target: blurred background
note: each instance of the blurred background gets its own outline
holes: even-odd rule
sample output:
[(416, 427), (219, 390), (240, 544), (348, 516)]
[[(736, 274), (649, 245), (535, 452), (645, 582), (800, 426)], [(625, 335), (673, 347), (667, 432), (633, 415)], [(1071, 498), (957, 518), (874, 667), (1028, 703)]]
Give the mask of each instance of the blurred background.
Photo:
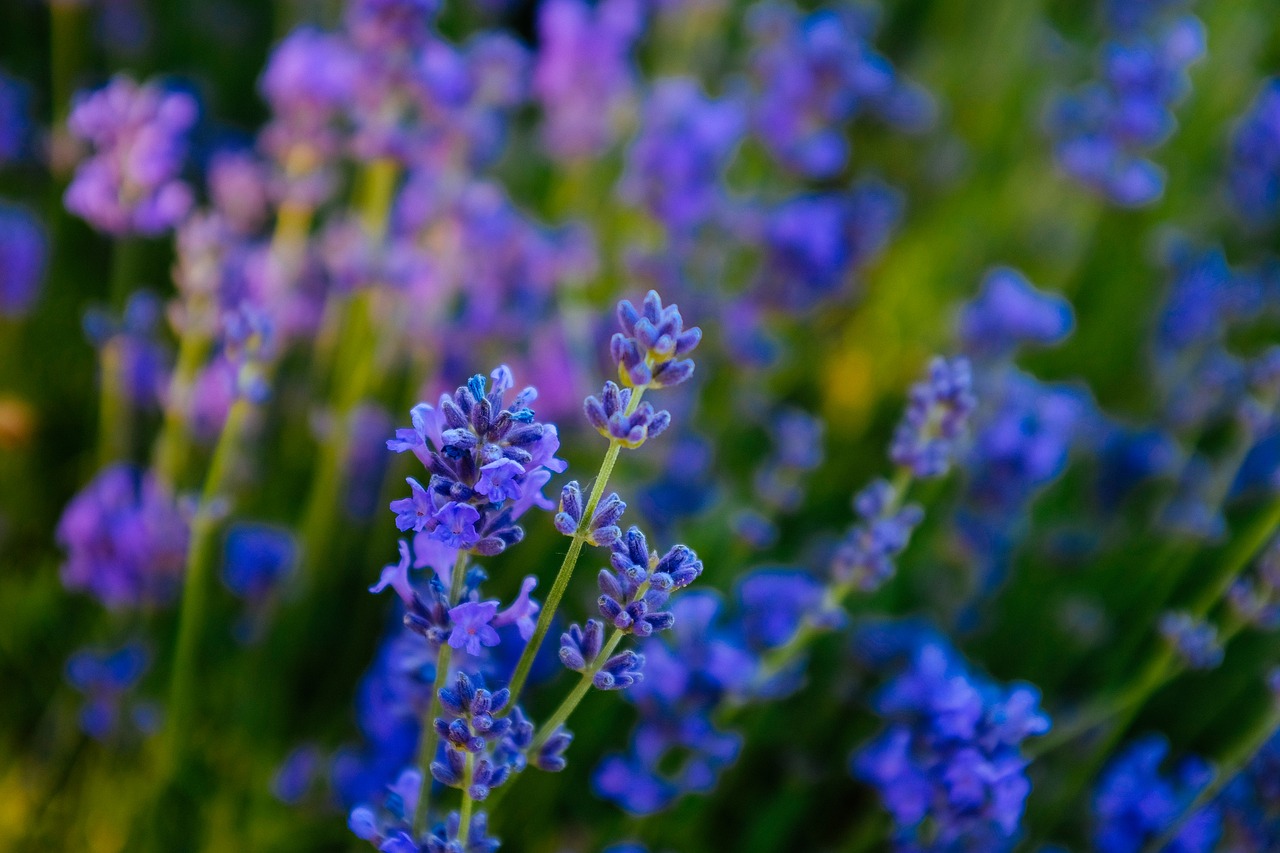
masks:
[[(408, 154), (370, 155), (345, 138), (301, 236), (319, 288), (336, 289), (365, 244), (342, 241), (336, 224), (378, 193), (369, 163), (400, 160), (390, 235), (427, 221), (410, 242), (433, 269), (420, 280), (390, 263), (374, 275), (395, 297), (319, 299), (309, 329), (281, 337), (263, 401), (258, 403), (219, 498), (195, 715), (182, 736), (196, 757), (177, 809), (193, 850), (357, 850), (345, 813), (359, 801), (352, 766), (369, 773), (371, 671), (398, 619), (387, 598), (365, 592), (397, 550), (388, 504), (420, 467), (383, 449), (412, 406), (505, 362), (541, 390), (539, 419), (557, 423), (570, 477), (588, 481), (604, 446), (579, 413), (579, 400), (615, 374), (607, 355), (614, 301), (657, 287), (707, 334), (695, 381), (671, 392), (672, 429), (622, 460), (612, 482), (661, 549), (683, 541), (704, 557), (703, 583), (733, 605), (736, 579), (753, 568), (790, 566), (822, 577), (863, 484), (891, 470), (885, 453), (914, 382), (932, 354), (978, 353), (974, 446), (952, 477), (917, 484), (926, 517), (887, 584), (851, 604), (851, 627), (816, 640), (797, 691), (732, 712), (742, 747), (706, 791), (683, 792), (653, 816), (628, 812), (593, 782), (601, 756), (626, 750), (637, 707), (613, 694), (591, 694), (575, 717), (569, 767), (557, 776), (517, 780), (490, 821), (505, 851), (587, 851), (632, 838), (657, 851), (885, 850), (890, 818), (845, 758), (881, 726), (868, 700), (888, 673), (857, 651), (857, 631), (894, 616), (926, 619), (994, 680), (1033, 682), (1055, 722), (1126, 684), (1161, 641), (1155, 626), (1164, 607), (1196, 600), (1216, 566), (1253, 557), (1280, 461), (1262, 429), (1241, 446), (1230, 401), (1188, 402), (1228, 385), (1189, 344), (1170, 356), (1170, 326), (1216, 311), (1215, 293), (1255, 288), (1245, 322), (1210, 318), (1212, 349), (1249, 358), (1275, 343), (1277, 228), (1241, 213), (1247, 188), (1276, 195), (1260, 176), (1242, 178), (1238, 130), (1280, 62), (1280, 28), (1268, 1), (1198, 2), (1204, 55), (1175, 67), (1154, 97), (1167, 124), (1130, 148), (1159, 167), (1158, 187), (1097, 178), (1066, 146), (1074, 132), (1095, 139), (1089, 84), (1124, 85), (1124, 70), (1105, 66), (1107, 44), (1127, 37), (1113, 9), (1192, 4), (899, 0), (838, 7), (899, 94), (832, 120), (845, 146), (832, 169), (798, 163), (756, 122), (764, 107), (805, 110), (804, 91), (772, 90), (766, 46), (790, 50), (750, 2), (637, 2), (610, 138), (578, 154), (548, 130), (558, 95), (532, 70), (557, 37), (544, 3), (444, 2), (429, 38), (464, 46), (479, 32), (503, 31), (523, 52), (503, 77), (518, 94), (462, 112), (433, 119), (468, 136), (465, 164), (417, 161), (432, 143), (410, 137)], [(183, 258), (171, 229), (112, 235), (68, 210), (65, 193), (92, 146), (66, 128), (74, 95), (124, 74), (189, 95), (198, 105), (180, 170), (200, 209), (220, 209), (250, 190), (215, 191), (218, 156), (243, 151), (278, 169), (284, 161), (263, 131), (284, 114), (263, 77), (276, 45), (302, 25), (340, 32), (349, 10), (338, 0), (5, 0), (0, 7), (0, 136), (19, 140), (0, 162), (0, 232), (18, 211), (43, 231), (32, 295), (0, 303), (0, 745), (0, 848), (123, 851), (149, 798), (180, 611), (171, 598), (112, 607), (67, 579), (63, 510), (109, 462), (145, 464), (176, 403), (162, 391), (180, 353)], [(1161, 683), (1135, 712), (1130, 731), (1164, 731), (1178, 752), (1222, 757), (1271, 700), (1261, 678), (1280, 646), (1269, 631), (1243, 631), (1222, 666)], [(1035, 382), (1034, 402), (1009, 413), (1022, 381), (982, 367), (981, 334), (963, 332), (962, 313), (999, 266), (1070, 302), (1071, 329), (1019, 349), (1002, 368)], [(1023, 840), (1090, 848), (1089, 794), (1067, 784), (1074, 762), (1071, 746), (1035, 762)], [(547, 586), (565, 545), (542, 512), (525, 520), (526, 541), (486, 563), (490, 591), (508, 601), (527, 572)], [(667, 122), (649, 99), (664, 78), (698, 80), (704, 97), (741, 110), (743, 126), (718, 151), (716, 122)], [(199, 494), (228, 411), (224, 405), (202, 436), (196, 411), (177, 492)], [(791, 200), (853, 196), (876, 186), (886, 193), (878, 209), (791, 221), (774, 215)], [(545, 716), (561, 695), (553, 655), (537, 668), (528, 708)], [(104, 663), (98, 676), (70, 664), (78, 649), (123, 649), (136, 640), (139, 658)], [(558, 629), (587, 613), (597, 593), (580, 572)], [(703, 171), (710, 173), (713, 213), (677, 209)], [(1166, 523), (1190, 487), (1200, 490), (1193, 524)], [(276, 568), (236, 588), (237, 558)], [(1151, 446), (1124, 459), (1121, 438), (1150, 434)], [(148, 389), (121, 405), (109, 382)], [(298, 199), (271, 187), (274, 217)], [(248, 523), (276, 538), (236, 542)], [(787, 233), (841, 235), (816, 247)], [(17, 293), (17, 254), (0, 281)]]

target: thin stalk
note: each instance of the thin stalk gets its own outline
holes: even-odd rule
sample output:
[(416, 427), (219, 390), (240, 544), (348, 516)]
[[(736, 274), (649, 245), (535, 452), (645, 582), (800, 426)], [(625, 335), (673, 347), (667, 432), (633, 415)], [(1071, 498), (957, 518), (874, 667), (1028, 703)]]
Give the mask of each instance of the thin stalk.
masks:
[(124, 373), (120, 348), (116, 340), (109, 340), (104, 343), (100, 352), (101, 384), (99, 406), (99, 466), (104, 467), (112, 462), (126, 460), (130, 457), (131, 410), (124, 389)]
[[(430, 702), (427, 713), (422, 720), (420, 741), (417, 762), (423, 777), (423, 787), (416, 810), (412, 818), (415, 835), (420, 835), (425, 828), (429, 817), (432, 782), (430, 766), (435, 757), (438, 744), (438, 736), (433, 721), (444, 713), (439, 697), (439, 688), (447, 680), (451, 659), (452, 648), (447, 641), (438, 648)], [(463, 587), (468, 551), (459, 551), (451, 576), (449, 601), (452, 606), (457, 603)]]
[(474, 801), (470, 794), (470, 790), (474, 776), (474, 755), (468, 751), (465, 756), (464, 761), (463, 783), (460, 816), (460, 824), (458, 832), (458, 842), (461, 849), (465, 850), (469, 840), (469, 832)]
[(181, 337), (177, 362), (171, 379), (161, 429), (155, 449), (154, 464), (157, 475), (171, 487), (177, 487), (188, 457), (191, 441), (188, 425), (187, 410), (197, 374), (209, 350), (211, 343), (207, 336), (193, 329), (185, 332)]
[(201, 495), (200, 505), (192, 522), (187, 555), (187, 575), (184, 583), (179, 620), (179, 629), (169, 690), (167, 719), (161, 764), (161, 778), (167, 781), (180, 769), (184, 739), (189, 738), (197, 693), (199, 642), (203, 634), (207, 610), (207, 593), (214, 560), (213, 537), (219, 527), (219, 519), (210, 513), (211, 506), (223, 495), (228, 483), (232, 460), (238, 448), (240, 437), (251, 411), (251, 403), (239, 398), (231, 407), (213, 456)]
[[(587, 538), (592, 518), (616, 463), (623, 444), (612, 438), (579, 523), (571, 539), (570, 545), (539, 616), (534, 633), (526, 645), (518, 662), (510, 683), (511, 701), (503, 713), (508, 713), (517, 703), (534, 660), (547, 633), (560, 602), (567, 588)], [(626, 410), (627, 416), (635, 412), (646, 389), (640, 387), (635, 389)]]
[(579, 682), (551, 716), (546, 720), (537, 732), (528, 751), (536, 754), (567, 720), (593, 686), (594, 677), (613, 653), (626, 633), (616, 628), (604, 647), (583, 673)]

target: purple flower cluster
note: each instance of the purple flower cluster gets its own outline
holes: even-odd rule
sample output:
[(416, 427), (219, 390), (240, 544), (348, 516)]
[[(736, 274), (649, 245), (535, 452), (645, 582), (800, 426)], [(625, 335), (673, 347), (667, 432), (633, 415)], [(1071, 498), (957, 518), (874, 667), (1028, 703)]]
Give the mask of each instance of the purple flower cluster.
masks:
[[(1094, 828), (1092, 838), (1093, 846), (1101, 853), (1130, 853), (1157, 839), (1181, 817), (1200, 791), (1210, 783), (1214, 773), (1207, 763), (1193, 756), (1186, 757), (1165, 774), (1160, 771), (1169, 751), (1169, 743), (1161, 735), (1148, 735), (1134, 742), (1112, 760), (1101, 776), (1093, 796)], [(1203, 809), (1189, 819), (1177, 834), (1171, 847), (1182, 853), (1205, 853), (1216, 848), (1221, 829), (1219, 813), (1213, 807)]]
[(692, 592), (681, 597), (671, 606), (676, 623), (663, 639), (646, 645), (646, 670), (651, 676), (633, 685), (624, 695), (637, 707), (640, 717), (633, 732), (628, 753), (607, 755), (597, 767), (592, 780), (596, 793), (632, 813), (646, 815), (665, 808), (681, 795), (711, 791), (722, 771), (737, 757), (741, 742), (739, 734), (718, 730), (711, 717), (726, 698), (744, 693), (752, 679), (756, 663), (741, 639), (717, 624), (721, 607), (719, 597), (713, 592)]
[(754, 10), (750, 21), (755, 44), (752, 73), (760, 92), (754, 107), (754, 125), (762, 140), (780, 163), (806, 177), (829, 178), (841, 173), (850, 159), (845, 126), (862, 114), (873, 114), (905, 131), (925, 130), (933, 121), (934, 105), (925, 90), (900, 78), (890, 63), (870, 47), (871, 22), (865, 14), (848, 8), (821, 9), (805, 17), (789, 5), (766, 3)]
[(903, 206), (901, 194), (879, 180), (863, 180), (846, 190), (798, 195), (779, 204), (765, 214), (760, 237), (766, 253), (759, 288), (768, 302), (779, 307), (805, 309), (846, 289), (857, 271), (874, 259), (883, 248), (900, 220)]
[(198, 104), (189, 93), (166, 90), (156, 83), (138, 84), (127, 77), (117, 76), (103, 88), (77, 97), (68, 121), (72, 134), (92, 146), (92, 155), (79, 165), (63, 199), (68, 209), (102, 231), (117, 237), (137, 234), (154, 237), (171, 229), (185, 217), (193, 205), (193, 190), (180, 178), (187, 150), (187, 138), (198, 117)]
[(746, 120), (742, 104), (728, 98), (715, 102), (704, 95), (696, 81), (686, 78), (673, 78), (657, 81), (644, 104), (639, 132), (628, 151), (626, 168), (619, 189), (628, 201), (641, 205), (676, 238), (686, 235), (716, 217), (723, 204), (723, 174), (745, 130)]
[(874, 481), (855, 496), (854, 507), (860, 520), (839, 544), (831, 562), (831, 573), (834, 581), (864, 592), (875, 591), (891, 578), (895, 569), (895, 559), (906, 547), (913, 531), (924, 518), (923, 508), (915, 504), (901, 505), (902, 496), (887, 480), (879, 479)]
[(894, 435), (889, 455), (894, 463), (910, 470), (913, 476), (923, 479), (939, 477), (946, 473), (956, 455), (957, 445), (964, 435), (975, 404), (970, 364), (967, 359), (960, 357), (949, 359), (938, 357), (930, 361), (927, 378), (912, 386), (906, 411)]
[(1134, 207), (1152, 203), (1163, 193), (1164, 172), (1146, 156), (1170, 137), (1176, 125), (1172, 110), (1189, 92), (1187, 68), (1204, 54), (1205, 42), (1204, 26), (1191, 14), (1174, 18), (1144, 21), (1141, 30), (1115, 33), (1115, 39), (1104, 46), (1100, 60), (1101, 79), (1056, 100), (1051, 106), (1047, 127), (1055, 140), (1054, 157), (1065, 173), (1120, 205)]
[(68, 554), (61, 571), (63, 583), (70, 589), (88, 592), (113, 609), (159, 604), (170, 600), (180, 585), (185, 566), (189, 527), (167, 487), (148, 473), (121, 463), (102, 470), (67, 506), (57, 528), (57, 542)]
[(1241, 118), (1232, 136), (1228, 180), (1229, 193), (1238, 213), (1248, 222), (1258, 225), (1273, 221), (1280, 210), (1280, 79), (1272, 78), (1265, 83), (1246, 113)]
[(1280, 848), (1280, 735), (1273, 735), (1252, 758), (1240, 774), (1228, 783), (1209, 808), (1221, 812), (1223, 832), (1220, 849), (1232, 853), (1246, 853)]
[[(67, 680), (88, 699), (87, 703), (80, 711), (80, 726), (85, 733), (96, 739), (103, 740), (116, 733), (119, 729), (128, 694), (141, 680), (150, 667), (151, 655), (141, 642), (129, 642), (115, 650), (84, 649), (77, 652), (67, 661), (66, 672)], [(155, 728), (156, 714), (154, 707), (145, 702), (135, 702), (131, 704), (130, 717), (134, 726), (142, 732), (149, 732)]]
[(1161, 616), (1158, 626), (1160, 634), (1172, 647), (1187, 667), (1194, 670), (1206, 670), (1215, 668), (1221, 664), (1224, 656), (1224, 650), (1214, 624), (1184, 612), (1167, 612)]
[(979, 294), (965, 305), (960, 315), (958, 334), (966, 352), (982, 358), (1007, 357), (1023, 345), (1054, 346), (1064, 341), (1074, 329), (1073, 307), (1064, 298), (1037, 290), (1019, 271), (1007, 267), (998, 267), (989, 271), (982, 280)]
[(543, 111), (542, 140), (549, 154), (558, 161), (569, 161), (599, 156), (615, 141), (635, 99), (636, 75), (631, 51), (643, 25), (643, 6), (635, 0), (605, 0), (594, 7), (583, 0), (550, 0), (539, 5), (538, 28), (540, 46), (533, 73), (533, 92)]
[(259, 600), (267, 596), (291, 575), (296, 561), (297, 545), (292, 534), (287, 530), (269, 525), (253, 523), (242, 523), (231, 527), (226, 534), (224, 552), (223, 579), (229, 589), (238, 596), (251, 600)]
[(44, 278), (48, 253), (47, 237), (39, 221), (25, 209), (0, 202), (0, 317), (21, 317), (30, 311), (38, 296)]
[(31, 122), (29, 112), (30, 93), (25, 83), (0, 71), (0, 168), (20, 160), (27, 155), (31, 141)]
[(395, 452), (412, 451), (432, 474), (427, 487), (410, 477), (411, 497), (391, 502), (399, 530), (425, 532), (448, 548), (484, 555), (496, 554), (523, 538), (523, 530), (514, 523), (529, 507), (553, 508), (541, 492), (553, 472), (564, 471), (565, 463), (554, 456), (560, 445), (554, 425), (538, 423), (528, 404), (537, 396), (533, 388), (524, 389), (508, 407), (503, 397), (515, 382), (505, 365), (492, 372), (492, 389), (487, 391), (484, 376), (477, 375), (452, 395), (442, 395), (436, 408), (422, 402), (412, 410), (413, 428), (397, 430), (397, 437), (386, 444)]
[(360, 806), (350, 813), (348, 824), (353, 833), (384, 853), (495, 853), (500, 847), (498, 840), (487, 836), (487, 814), (477, 811), (470, 819), (465, 847), (460, 841), (461, 818), (458, 812), (451, 812), (444, 823), (437, 826), (419, 840), (414, 837), (412, 823), (421, 794), (423, 781), (421, 773), (415, 770), (405, 770), (394, 783), (387, 785), (387, 796), (381, 814), (370, 808)]
[(1029, 684), (999, 685), (972, 672), (960, 655), (935, 636), (925, 636), (911, 653), (908, 668), (879, 693), (875, 709), (890, 721), (887, 729), (854, 755), (853, 773), (876, 788), (895, 823), (894, 839), (896, 848), (937, 850), (960, 849), (1009, 850), (1017, 840), (1024, 804), (1031, 787), (1021, 744), (1028, 737), (1046, 733), (1050, 721), (1039, 709), (1039, 692)]

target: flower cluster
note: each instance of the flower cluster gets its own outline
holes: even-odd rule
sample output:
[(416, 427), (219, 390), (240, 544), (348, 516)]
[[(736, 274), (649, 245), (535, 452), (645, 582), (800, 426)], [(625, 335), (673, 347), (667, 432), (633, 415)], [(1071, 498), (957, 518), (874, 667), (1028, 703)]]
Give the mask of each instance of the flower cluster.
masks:
[(980, 358), (1005, 357), (1024, 345), (1053, 346), (1063, 342), (1075, 326), (1071, 304), (1061, 297), (1039, 291), (1018, 271), (1007, 267), (999, 267), (989, 271), (983, 278), (978, 295), (966, 304), (960, 315), (958, 333), (966, 352)]
[(1231, 140), (1230, 170), (1228, 176), (1228, 188), (1237, 211), (1247, 221), (1256, 225), (1272, 222), (1280, 211), (1280, 79), (1273, 78), (1266, 81), (1247, 112), (1239, 121)]
[(1039, 692), (1029, 685), (1002, 686), (972, 673), (961, 657), (940, 639), (926, 635), (911, 653), (909, 667), (883, 690), (876, 701), (876, 710), (891, 721), (887, 729), (854, 755), (854, 774), (876, 788), (895, 823), (895, 841), (904, 848), (947, 849), (959, 842), (989, 850), (1010, 850), (1017, 839), (1024, 803), (1030, 790), (1021, 742), (1049, 730), (1049, 718), (1039, 710)]
[(925, 479), (939, 477), (946, 473), (956, 455), (956, 445), (963, 436), (975, 405), (970, 364), (967, 359), (960, 357), (949, 359), (939, 357), (930, 361), (927, 377), (911, 387), (908, 406), (894, 435), (889, 456), (895, 464), (909, 469), (914, 477)]
[(44, 278), (48, 252), (47, 239), (40, 223), (33, 215), (23, 208), (0, 202), (0, 318), (21, 317), (29, 312), (37, 298)]
[(895, 558), (907, 547), (912, 531), (923, 521), (923, 509), (915, 504), (901, 505), (902, 496), (891, 482), (878, 478), (855, 496), (854, 507), (860, 520), (840, 543), (832, 559), (831, 569), (834, 580), (865, 592), (875, 591), (893, 576)]
[(415, 770), (405, 770), (394, 783), (387, 786), (388, 794), (382, 814), (366, 807), (360, 807), (351, 812), (348, 822), (349, 827), (358, 838), (369, 842), (379, 850), (389, 853), (495, 853), (500, 846), (498, 840), (487, 835), (487, 814), (477, 811), (468, 822), (465, 844), (461, 839), (462, 818), (459, 812), (451, 812), (444, 822), (419, 839), (415, 839), (412, 824), (421, 794), (423, 781), (421, 774)]
[(1187, 612), (1166, 612), (1160, 619), (1158, 626), (1160, 634), (1172, 647), (1188, 668), (1198, 670), (1214, 669), (1221, 664), (1225, 653), (1214, 625)]
[(103, 231), (116, 236), (135, 234), (154, 236), (169, 230), (187, 214), (193, 203), (192, 189), (180, 179), (187, 148), (187, 136), (197, 120), (198, 108), (195, 99), (185, 92), (169, 91), (154, 83), (140, 84), (120, 75), (98, 91), (79, 97), (68, 122), (73, 134), (93, 147), (93, 155), (79, 166), (64, 198), (67, 208)]
[(551, 0), (539, 6), (538, 27), (541, 46), (533, 73), (533, 91), (545, 114), (542, 128), (543, 144), (553, 158), (564, 161), (599, 156), (615, 141), (635, 97), (636, 75), (630, 51), (641, 31), (643, 6), (634, 0), (605, 0), (593, 7), (582, 0)]
[(148, 606), (169, 601), (180, 585), (186, 562), (189, 525), (168, 488), (151, 474), (121, 463), (104, 469), (68, 505), (58, 525), (57, 540), (68, 556), (62, 568), (62, 581), (68, 588), (88, 592), (113, 609)]
[(555, 426), (538, 423), (528, 405), (537, 395), (531, 387), (520, 393), (508, 407), (503, 396), (515, 384), (509, 369), (504, 366), (492, 372), (492, 389), (487, 391), (484, 376), (477, 375), (452, 395), (442, 395), (436, 408), (422, 402), (412, 412), (413, 428), (397, 430), (397, 437), (387, 442), (388, 448), (397, 452), (413, 451), (432, 475), (426, 488), (410, 477), (411, 497), (391, 502), (399, 530), (424, 532), (450, 549), (470, 551), (482, 555), (495, 555), (523, 537), (523, 530), (514, 523), (530, 507), (552, 508), (541, 492), (553, 472), (563, 471), (566, 463), (554, 457), (559, 445)]
[[(119, 730), (126, 704), (126, 695), (139, 683), (150, 667), (151, 655), (142, 643), (134, 641), (115, 649), (81, 649), (68, 660), (66, 667), (66, 679), (78, 690), (86, 695), (88, 702), (80, 711), (80, 725), (82, 730), (91, 737), (104, 740)], [(132, 702), (129, 711), (129, 717), (136, 728), (145, 733), (154, 730), (156, 723), (156, 709), (146, 702)]]
[(1062, 96), (1051, 107), (1047, 126), (1055, 140), (1054, 157), (1066, 174), (1122, 206), (1141, 206), (1154, 202), (1163, 192), (1164, 172), (1146, 156), (1170, 136), (1175, 126), (1172, 110), (1189, 92), (1188, 67), (1203, 55), (1206, 37), (1202, 23), (1190, 14), (1166, 20), (1164, 16), (1150, 16), (1136, 31), (1121, 31), (1102, 49), (1100, 79), (1071, 94)]
[(829, 178), (841, 173), (850, 156), (845, 126), (861, 114), (873, 114), (904, 130), (924, 130), (933, 122), (933, 103), (925, 91), (899, 77), (890, 63), (870, 47), (871, 23), (863, 10), (823, 8), (805, 17), (789, 6), (770, 2), (755, 9), (750, 22), (754, 39), (753, 76), (761, 90), (754, 114), (755, 128), (773, 155), (785, 166), (811, 178)]
[[(1113, 760), (1101, 775), (1093, 797), (1094, 828), (1092, 842), (1099, 853), (1122, 853), (1140, 849), (1158, 838), (1180, 818), (1197, 795), (1212, 780), (1213, 772), (1206, 762), (1194, 756), (1184, 758), (1166, 774), (1160, 770), (1169, 752), (1168, 740), (1158, 735), (1148, 735), (1132, 743)], [(1176, 835), (1177, 849), (1191, 853), (1207, 853), (1215, 847), (1220, 831), (1220, 819), (1215, 809), (1203, 809), (1189, 819)]]

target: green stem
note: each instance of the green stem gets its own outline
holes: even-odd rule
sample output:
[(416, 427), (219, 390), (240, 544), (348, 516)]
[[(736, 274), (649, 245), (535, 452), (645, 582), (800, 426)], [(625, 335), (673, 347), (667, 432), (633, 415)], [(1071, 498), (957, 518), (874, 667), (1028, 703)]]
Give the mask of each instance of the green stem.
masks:
[[(442, 715), (443, 711), (439, 696), (439, 688), (447, 680), (451, 659), (451, 647), (446, 641), (438, 648), (431, 698), (427, 713), (422, 720), (420, 741), (417, 762), (423, 777), (423, 787), (415, 813), (412, 817), (415, 835), (420, 835), (424, 830), (429, 819), (432, 779), (430, 769), (438, 744), (438, 736), (433, 721)], [(449, 601), (451, 605), (458, 603), (464, 582), (468, 552), (459, 550), (451, 576)]]
[(157, 475), (171, 487), (178, 487), (191, 445), (188, 417), (196, 376), (209, 350), (210, 342), (208, 337), (193, 330), (185, 331), (180, 340), (178, 358), (169, 386), (169, 398), (166, 404), (161, 431), (157, 439), (154, 461)]
[(130, 457), (131, 410), (123, 386), (124, 381), (122, 355), (117, 341), (112, 339), (105, 342), (100, 353), (101, 386), (100, 391), (99, 438), (99, 466), (104, 467), (113, 462), (126, 460)]
[[(592, 518), (615, 465), (622, 446), (618, 440), (612, 438), (579, 523), (571, 539), (570, 545), (539, 616), (534, 633), (526, 645), (518, 662), (509, 685), (512, 699), (502, 714), (508, 713), (517, 703), (533, 663), (570, 581), (589, 531)], [(635, 412), (646, 389), (640, 386), (634, 390), (626, 410), (627, 416)]]
[(458, 832), (458, 840), (460, 848), (465, 850), (469, 840), (469, 832), (474, 802), (470, 794), (470, 789), (474, 776), (474, 756), (469, 750), (465, 756), (464, 761), (463, 784), (460, 814), (460, 824)]
[(185, 744), (191, 735), (191, 724), (198, 692), (199, 648), (206, 618), (208, 588), (214, 561), (213, 538), (219, 526), (219, 518), (211, 514), (211, 507), (223, 494), (228, 484), (231, 464), (251, 411), (251, 403), (239, 398), (232, 405), (214, 453), (201, 495), (201, 500), (191, 527), (187, 556), (187, 575), (184, 583), (179, 618), (179, 627), (169, 691), (168, 709), (160, 775), (167, 783), (180, 768)]
[[(551, 716), (545, 721), (536, 734), (528, 750), (535, 755), (567, 720), (593, 686), (595, 676), (611, 656), (626, 633), (616, 628), (604, 647), (583, 673), (579, 682)], [(638, 591), (637, 597), (644, 595)]]

